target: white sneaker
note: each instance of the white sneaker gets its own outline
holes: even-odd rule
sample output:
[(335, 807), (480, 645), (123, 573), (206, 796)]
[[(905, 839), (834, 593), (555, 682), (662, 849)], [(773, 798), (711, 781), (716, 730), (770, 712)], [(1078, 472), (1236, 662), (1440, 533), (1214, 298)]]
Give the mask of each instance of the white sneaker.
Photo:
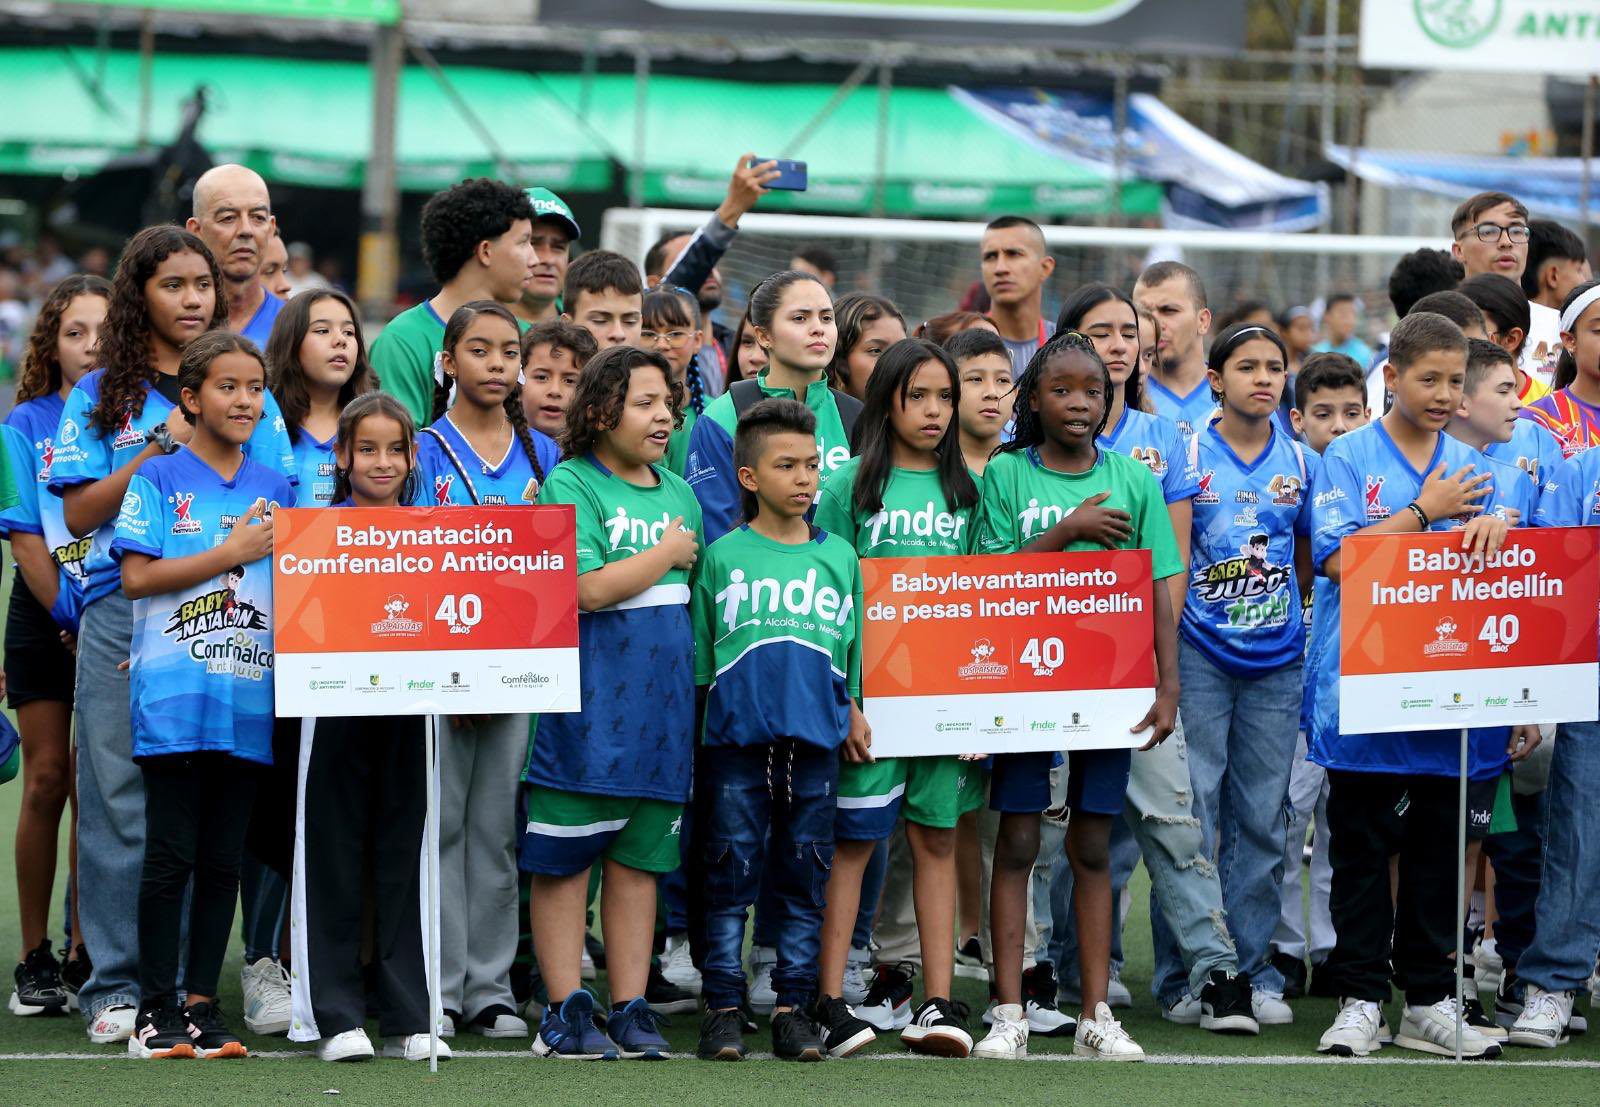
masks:
[[(1422, 1007), (1406, 1005), (1399, 1032), (1393, 1043), (1399, 1047), (1444, 1056), (1454, 1056), (1457, 1007), (1455, 996), (1449, 996), (1431, 1005)], [(1461, 1050), (1463, 1058), (1490, 1059), (1500, 1056), (1502, 1046), (1463, 1021), (1461, 1039)]]
[(1588, 986), (1590, 994), (1591, 1007), (1600, 1007), (1600, 967), (1589, 977)]
[(447, 1011), (441, 1014), (438, 1034), (441, 1039), (453, 1039), (456, 1034), (456, 1024), (452, 1015)]
[(375, 1051), (372, 1043), (364, 1029), (356, 1028), (319, 1040), (316, 1046), (316, 1052), (319, 1060), (331, 1062), (347, 1062), (368, 1060), (375, 1056)]
[(866, 975), (871, 963), (871, 951), (867, 949), (858, 949), (851, 947), (849, 951), (842, 981), (842, 997), (846, 1003), (852, 1006), (863, 1003), (869, 990), (869, 986)]
[(251, 1032), (260, 1035), (286, 1034), (291, 1021), (290, 977), (279, 961), (271, 958), (262, 958), (253, 963), (247, 963), (241, 970), (243, 1020)]
[(131, 1038), (138, 1011), (132, 1006), (119, 1005), (106, 1008), (99, 1013), (87, 1029), (89, 1040), (96, 1044), (112, 1044), (125, 1041)]
[(1167, 1021), (1183, 1025), (1199, 1025), (1202, 1017), (1202, 1004), (1200, 998), (1187, 991), (1171, 1005), (1163, 1008), (1161, 1014)]
[(1294, 1021), (1294, 1013), (1281, 994), (1255, 989), (1252, 993), (1251, 999), (1252, 1013), (1260, 1026), (1280, 1025), (1291, 1025)]
[(1144, 1061), (1144, 1051), (1132, 1039), (1113, 1016), (1109, 1006), (1103, 1002), (1096, 1005), (1094, 1019), (1082, 1018), (1078, 1020), (1073, 1049), (1073, 1055), (1108, 1061)]
[(663, 977), (671, 984), (695, 995), (701, 995), (703, 984), (701, 972), (693, 965), (688, 936), (667, 937), (661, 966)]
[(1107, 989), (1107, 1003), (1112, 1009), (1131, 1008), (1133, 1004), (1131, 992), (1120, 979), (1120, 968), (1113, 966), (1110, 972), (1109, 981)]
[(1026, 1058), (1029, 1029), (1021, 1004), (1006, 1004), (993, 1007), (991, 1014), (993, 1024), (988, 1034), (972, 1048), (971, 1056), (979, 1058), (1012, 1060)]
[(1472, 961), (1475, 971), (1474, 976), (1478, 990), (1497, 990), (1504, 968), (1503, 958), (1498, 954), (1496, 940), (1492, 938), (1480, 938), (1474, 944), (1471, 954)]
[(776, 961), (776, 952), (773, 947), (753, 947), (751, 951), (751, 980), (748, 997), (753, 1012), (759, 1015), (770, 1016), (776, 1004), (776, 994), (771, 980)]
[[(386, 1038), (383, 1050), (383, 1057), (411, 1061), (428, 1061), (430, 1054), (430, 1040), (428, 1034), (414, 1034)], [(441, 1040), (438, 1045), (438, 1060), (449, 1060), (453, 1056), (447, 1043)]]
[(1384, 1043), (1382, 1039), (1383, 1015), (1378, 1003), (1356, 999), (1344, 999), (1333, 1023), (1320, 1037), (1318, 1052), (1344, 1057), (1364, 1057), (1382, 1048)]
[(1510, 1044), (1535, 1048), (1553, 1048), (1565, 1041), (1565, 1032), (1572, 1015), (1574, 994), (1569, 992), (1551, 993), (1530, 983), (1526, 987), (1522, 1010), (1515, 1020), (1508, 1037)]
[(496, 1005), (482, 1012), (466, 1023), (466, 1029), (472, 1033), (491, 1039), (526, 1038), (530, 1033), (528, 1023), (504, 1005)]

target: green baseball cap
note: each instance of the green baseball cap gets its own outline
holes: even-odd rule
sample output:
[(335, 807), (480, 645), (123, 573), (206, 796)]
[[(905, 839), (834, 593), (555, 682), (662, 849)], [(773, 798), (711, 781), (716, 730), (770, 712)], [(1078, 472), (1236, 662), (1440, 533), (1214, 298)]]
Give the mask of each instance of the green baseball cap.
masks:
[(581, 238), (581, 230), (569, 206), (562, 199), (549, 189), (542, 187), (535, 187), (524, 190), (534, 210), (534, 220), (547, 219), (554, 219), (565, 224), (574, 240)]

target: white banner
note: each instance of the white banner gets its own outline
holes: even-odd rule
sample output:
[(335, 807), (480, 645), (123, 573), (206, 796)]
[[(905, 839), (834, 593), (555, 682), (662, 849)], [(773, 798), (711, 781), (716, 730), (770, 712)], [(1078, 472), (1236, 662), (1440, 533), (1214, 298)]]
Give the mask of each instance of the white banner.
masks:
[(1585, 77), (1600, 72), (1600, 0), (1362, 0), (1360, 23), (1360, 62), (1365, 67), (1407, 69), (1463, 70)]
[(572, 647), (549, 648), (345, 653), (278, 654), (275, 683), (277, 714), (292, 717), (375, 715), (545, 713), (578, 711), (581, 707), (578, 648)]

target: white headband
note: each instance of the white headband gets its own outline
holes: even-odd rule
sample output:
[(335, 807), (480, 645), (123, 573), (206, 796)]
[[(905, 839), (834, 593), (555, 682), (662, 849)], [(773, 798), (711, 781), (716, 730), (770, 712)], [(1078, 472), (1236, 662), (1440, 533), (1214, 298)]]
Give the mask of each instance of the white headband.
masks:
[(1600, 284), (1596, 284), (1577, 297), (1569, 307), (1561, 314), (1559, 326), (1562, 332), (1572, 333), (1578, 320), (1586, 309), (1600, 300)]

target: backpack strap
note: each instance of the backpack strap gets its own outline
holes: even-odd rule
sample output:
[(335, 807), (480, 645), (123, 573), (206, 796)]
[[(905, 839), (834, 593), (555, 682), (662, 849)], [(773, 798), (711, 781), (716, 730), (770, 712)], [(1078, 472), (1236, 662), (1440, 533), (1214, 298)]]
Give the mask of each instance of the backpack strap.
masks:
[(757, 380), (746, 378), (735, 382), (727, 389), (733, 400), (736, 419), (743, 416), (749, 409), (766, 397)]
[(450, 461), (457, 473), (461, 477), (474, 505), (479, 505), (481, 501), (473, 483), (465, 468), (450, 445), (440, 432), (431, 426), (422, 428), (420, 433), (430, 435), (442, 449)]
[(830, 388), (831, 393), (847, 440), (854, 452), (854, 429), (864, 406), (861, 401), (845, 392)]

